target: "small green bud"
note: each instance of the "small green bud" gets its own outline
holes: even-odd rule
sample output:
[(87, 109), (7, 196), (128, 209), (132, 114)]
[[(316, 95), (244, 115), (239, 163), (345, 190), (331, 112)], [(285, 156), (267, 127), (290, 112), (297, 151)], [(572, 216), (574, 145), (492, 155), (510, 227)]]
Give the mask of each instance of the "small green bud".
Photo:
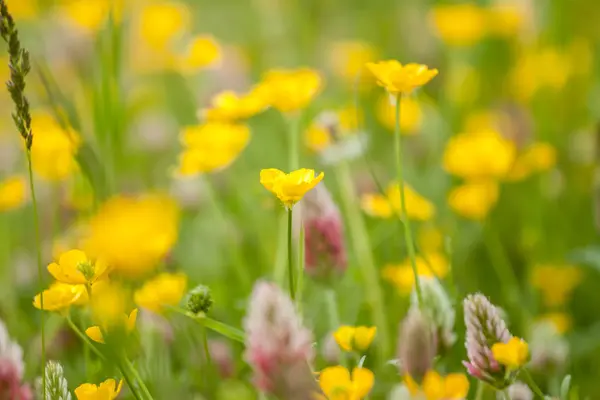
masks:
[(213, 303), (210, 288), (204, 285), (199, 285), (188, 292), (188, 296), (187, 305), (187, 310), (195, 314), (201, 313), (208, 313)]

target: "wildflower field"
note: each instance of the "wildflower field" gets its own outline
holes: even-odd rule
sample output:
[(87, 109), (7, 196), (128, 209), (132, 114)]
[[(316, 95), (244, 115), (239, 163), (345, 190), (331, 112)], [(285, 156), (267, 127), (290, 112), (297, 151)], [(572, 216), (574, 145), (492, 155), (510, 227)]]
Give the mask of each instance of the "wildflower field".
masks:
[(380, 400), (591, 400), (600, 399), (600, 62), (600, 3), (592, 0), (482, 0), (469, 2), (401, 0), (0, 0), (0, 74), (4, 83), (0, 95), (0, 400), (171, 400)]

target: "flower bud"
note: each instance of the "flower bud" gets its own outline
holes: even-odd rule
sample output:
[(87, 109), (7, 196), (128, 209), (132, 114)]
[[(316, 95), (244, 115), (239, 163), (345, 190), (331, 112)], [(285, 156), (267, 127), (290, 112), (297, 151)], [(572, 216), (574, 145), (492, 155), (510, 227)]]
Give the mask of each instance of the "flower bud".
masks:
[(402, 324), (398, 347), (398, 356), (403, 375), (410, 375), (415, 381), (420, 382), (425, 375), (427, 371), (431, 369), (433, 365), (433, 360), (436, 354), (436, 348), (435, 339), (431, 325), (428, 320), (421, 312), (418, 308), (412, 308), (408, 313)]
[(213, 300), (211, 294), (210, 288), (203, 285), (199, 285), (189, 291), (187, 298), (187, 309), (194, 314), (203, 313), (208, 313), (213, 304)]

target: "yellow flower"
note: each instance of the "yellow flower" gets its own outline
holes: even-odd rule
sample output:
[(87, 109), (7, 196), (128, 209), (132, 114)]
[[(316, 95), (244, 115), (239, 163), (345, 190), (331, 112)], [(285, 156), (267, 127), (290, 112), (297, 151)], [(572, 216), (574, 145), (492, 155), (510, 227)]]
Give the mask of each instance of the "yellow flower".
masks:
[(159, 314), (165, 305), (174, 306), (178, 304), (185, 293), (187, 282), (187, 278), (185, 274), (181, 273), (162, 273), (148, 281), (139, 289), (134, 293), (134, 300), (137, 305)]
[[(61, 311), (68, 308), (72, 305), (77, 303), (80, 298), (84, 297), (86, 293), (85, 285), (73, 285), (55, 282), (48, 289), (43, 291), (43, 309), (47, 311)], [(41, 304), (41, 295), (37, 294), (34, 298), (33, 304), (35, 308), (42, 309)]]
[[(414, 99), (410, 97), (403, 97), (401, 100), (400, 126), (402, 135), (413, 135), (419, 133), (422, 124), (423, 114), (419, 103)], [(379, 99), (376, 108), (376, 115), (381, 124), (393, 132), (395, 129), (396, 120), (395, 111), (395, 99), (386, 94)]]
[(572, 292), (578, 284), (582, 281), (583, 277), (581, 269), (575, 266), (565, 265), (566, 266), (556, 265), (536, 265), (531, 276), (532, 285), (541, 291), (543, 301), (546, 306), (553, 307), (564, 305), (568, 300)]
[(111, 330), (115, 327), (120, 326), (127, 309), (129, 308), (131, 298), (131, 294), (130, 290), (118, 282), (107, 282), (103, 284), (92, 288), (93, 294), (91, 301), (91, 308), (93, 321), (107, 330)]
[[(386, 195), (376, 194), (366, 194), (362, 196), (361, 203), (363, 210), (368, 214), (375, 217), (384, 218), (390, 218), (395, 214), (400, 215), (401, 211), (400, 194), (399, 184), (390, 184), (386, 190)], [(405, 194), (405, 202), (408, 218), (421, 221), (426, 221), (432, 219), (435, 214), (435, 208), (433, 204), (419, 194), (409, 185), (405, 184), (404, 188)]]
[(193, 38), (188, 46), (187, 53), (180, 61), (180, 69), (184, 72), (193, 73), (203, 68), (213, 66), (219, 63), (221, 59), (221, 48), (212, 36), (208, 35), (200, 35)]
[(430, 20), (437, 32), (439, 36), (447, 45), (454, 46), (469, 46), (475, 44), (485, 36), (487, 27), (486, 15), (483, 9), (473, 4), (457, 4), (455, 5), (444, 5), (436, 6), (432, 11), (430, 15)]
[(177, 2), (151, 2), (142, 9), (141, 12), (139, 25), (140, 35), (143, 41), (150, 47), (156, 50), (164, 50), (176, 36), (187, 30), (190, 23), (190, 11), (184, 4)]
[(187, 176), (216, 171), (227, 167), (237, 158), (244, 149), (248, 143), (250, 138), (250, 131), (248, 127), (244, 125), (225, 122), (208, 122), (202, 125), (186, 127), (181, 134), (181, 140), (184, 146), (184, 150), (180, 157), (180, 164), (177, 171), (182, 175)]
[(445, 149), (443, 157), (443, 165), (445, 170), (449, 173), (465, 179), (492, 178), (503, 178), (508, 174), (516, 156), (516, 149), (513, 142), (503, 137), (500, 133), (489, 130), (459, 134), (451, 138), (448, 142)]
[(83, 251), (74, 249), (67, 251), (60, 256), (58, 263), (52, 263), (48, 266), (48, 270), (53, 277), (58, 281), (69, 284), (90, 284), (103, 277), (107, 270), (107, 265), (100, 260), (91, 261)]
[(556, 165), (556, 149), (551, 145), (547, 143), (534, 143), (527, 148), (517, 156), (507, 177), (507, 180), (514, 181), (518, 181), (523, 180), (535, 173), (539, 173), (550, 169)]
[[(335, 74), (343, 78), (353, 84), (361, 72), (364, 71), (366, 63), (376, 60), (377, 52), (371, 44), (360, 41), (341, 41), (333, 44), (331, 50), (329, 59), (331, 67)], [(362, 75), (363, 81), (366, 75)]]
[[(123, 314), (123, 325), (127, 333), (131, 333), (135, 328), (138, 312), (138, 308), (133, 309), (129, 315)], [(104, 344), (105, 343), (103, 334), (100, 326), (93, 326), (86, 329), (85, 334), (91, 339), (96, 342)], [(107, 330), (106, 326), (104, 329)]]
[(479, 180), (467, 182), (453, 189), (448, 196), (448, 203), (451, 209), (463, 217), (468, 219), (480, 221), (484, 219), (496, 203), (499, 195), (499, 186), (497, 182), (489, 180)]
[(539, 316), (539, 321), (547, 322), (553, 325), (558, 333), (563, 334), (568, 331), (569, 331), (572, 325), (572, 318), (569, 314), (562, 312), (553, 312), (547, 313)]
[(324, 150), (332, 144), (333, 142), (330, 131), (325, 127), (317, 123), (313, 123), (308, 128), (305, 133), (305, 142), (308, 148), (314, 152), (320, 152)]
[(5, 0), (7, 7), (14, 19), (19, 20), (26, 20), (34, 18), (38, 12), (35, 0)]
[(239, 95), (232, 91), (224, 91), (217, 94), (212, 100), (212, 107), (207, 109), (202, 110), (201, 115), (208, 120), (215, 121), (235, 121), (249, 118), (265, 109), (266, 105), (263, 99), (253, 91), (243, 95)]
[(322, 84), (322, 79), (318, 72), (312, 69), (306, 68), (300, 68), (292, 70), (280, 69), (268, 71), (263, 80), (256, 88), (256, 94), (262, 97), (265, 103), (272, 105), (275, 108), (282, 112), (291, 112), (300, 110), (306, 107), (320, 91)]
[[(518, 61), (511, 75), (511, 83), (514, 93), (519, 100), (524, 101), (529, 101), (541, 88), (549, 88), (558, 91), (564, 87), (574, 71), (575, 66), (569, 56), (553, 48), (549, 47), (540, 49), (526, 49)], [(551, 65), (554, 67), (548, 69), (540, 68), (540, 65)]]
[(86, 253), (103, 260), (111, 267), (113, 271), (127, 277), (135, 278), (143, 275), (155, 269), (160, 261), (166, 257), (177, 240), (178, 234), (179, 211), (174, 200), (168, 197), (157, 195), (145, 195), (137, 197), (118, 196), (110, 199), (100, 207), (96, 214), (89, 222), (88, 235), (83, 242), (83, 247)]
[(412, 397), (417, 397), (421, 392), (427, 400), (461, 400), (467, 397), (469, 390), (469, 382), (467, 378), (464, 374), (454, 373), (450, 374), (445, 377), (440, 376), (435, 370), (428, 370), (424, 377), (421, 388), (409, 374), (404, 377), (404, 382)]
[(27, 181), (22, 176), (12, 176), (0, 182), (0, 212), (4, 212), (14, 210), (24, 205), (27, 199)]
[(317, 176), (315, 176), (315, 171), (311, 169), (305, 169), (303, 168), (287, 174), (277, 169), (263, 169), (260, 173), (260, 183), (268, 190), (277, 196), (282, 203), (289, 209), (296, 203), (301, 200), (304, 195), (315, 187), (324, 177), (323, 171)]
[(122, 388), (123, 380), (120, 381), (118, 385), (114, 379), (108, 379), (99, 385), (87, 383), (83, 384), (76, 388), (74, 392), (77, 400), (113, 400), (118, 396)]
[(395, 60), (388, 60), (375, 63), (367, 63), (367, 67), (375, 77), (379, 85), (383, 87), (392, 94), (396, 95), (400, 93), (406, 94), (410, 93), (415, 89), (426, 84), (438, 74), (438, 69), (429, 69), (426, 65), (411, 63), (404, 65)]
[[(382, 277), (393, 285), (401, 295), (405, 296), (411, 293), (415, 284), (414, 274), (410, 260), (406, 259), (402, 263), (386, 265), (382, 271)], [(444, 256), (437, 252), (426, 253), (424, 257), (420, 255), (416, 257), (417, 274), (421, 277), (435, 277), (442, 279), (446, 277), (449, 271), (449, 266), (448, 262)]]
[(331, 122), (328, 122), (329, 116), (326, 118), (318, 118), (309, 126), (304, 135), (305, 142), (308, 148), (314, 152), (318, 153), (323, 151), (331, 145), (351, 136), (351, 135), (356, 134), (363, 117), (361, 111), (352, 106), (347, 106), (334, 111), (322, 113), (331, 115)]
[(86, 31), (97, 32), (108, 19), (111, 11), (116, 18), (120, 18), (124, 4), (124, 0), (72, 0), (67, 2), (63, 8), (63, 14), (72, 24)]
[(444, 235), (442, 231), (435, 226), (430, 225), (421, 227), (418, 232), (417, 241), (419, 245), (420, 250), (427, 253), (441, 251), (444, 247)]
[(367, 350), (372, 342), (375, 336), (377, 328), (376, 327), (356, 326), (344, 326), (339, 327), (334, 334), (334, 338), (340, 347), (345, 351), (354, 351), (361, 352)]
[(519, 32), (523, 25), (525, 17), (521, 9), (515, 5), (510, 5), (500, 5), (494, 6), (487, 10), (486, 9), (487, 15), (486, 21), (489, 32), (492, 35), (506, 38), (516, 36)]
[(349, 370), (341, 366), (327, 367), (320, 373), (319, 384), (323, 392), (328, 400), (359, 400), (365, 398), (371, 390), (374, 384), (374, 374), (369, 370), (365, 368), (354, 368), (351, 375)]
[(522, 339), (513, 336), (508, 343), (496, 343), (492, 346), (491, 350), (494, 357), (498, 363), (504, 365), (510, 369), (516, 369), (524, 365), (527, 361), (529, 355), (528, 344)]

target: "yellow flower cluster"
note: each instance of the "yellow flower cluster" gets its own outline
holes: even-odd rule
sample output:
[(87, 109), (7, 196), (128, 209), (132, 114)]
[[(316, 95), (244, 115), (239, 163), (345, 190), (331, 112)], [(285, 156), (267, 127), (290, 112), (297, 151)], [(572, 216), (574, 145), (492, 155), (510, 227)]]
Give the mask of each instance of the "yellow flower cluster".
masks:
[[(401, 214), (400, 191), (398, 184), (391, 184), (387, 187), (385, 195), (373, 193), (363, 195), (361, 199), (361, 204), (364, 211), (369, 215), (380, 218), (390, 218), (397, 214)], [(423, 197), (407, 184), (404, 185), (405, 196), (405, 201), (408, 218), (420, 221), (427, 221), (433, 218), (435, 214), (435, 207), (430, 201)]]
[(339, 327), (333, 335), (335, 340), (342, 350), (349, 352), (351, 351), (362, 352), (366, 351), (371, 344), (375, 336), (377, 329), (376, 327), (358, 326), (348, 326), (344, 325)]
[(426, 373), (420, 386), (410, 375), (404, 376), (404, 382), (412, 398), (419, 398), (423, 395), (426, 400), (458, 400), (467, 398), (469, 390), (469, 382), (465, 374), (453, 373), (443, 377), (437, 372), (429, 369)]
[[(374, 384), (374, 374), (369, 370), (365, 368), (354, 368), (351, 374), (349, 370), (341, 366), (327, 367), (319, 373), (319, 384), (324, 395), (324, 400), (361, 400), (368, 396)], [(323, 399), (323, 396), (317, 395), (316, 399)]]
[[(382, 277), (393, 285), (397, 289), (398, 293), (404, 296), (409, 295), (413, 289), (415, 284), (415, 279), (410, 260), (407, 259), (401, 263), (395, 265), (391, 264), (385, 266), (382, 271)], [(417, 274), (421, 277), (435, 277), (442, 279), (446, 277), (449, 272), (449, 264), (445, 257), (440, 252), (431, 252), (420, 256), (416, 257)]]
[(265, 188), (277, 196), (284, 206), (290, 209), (309, 191), (315, 187), (324, 177), (323, 171), (317, 176), (315, 176), (315, 171), (310, 169), (303, 168), (287, 174), (277, 169), (263, 169), (260, 173), (260, 182)]

